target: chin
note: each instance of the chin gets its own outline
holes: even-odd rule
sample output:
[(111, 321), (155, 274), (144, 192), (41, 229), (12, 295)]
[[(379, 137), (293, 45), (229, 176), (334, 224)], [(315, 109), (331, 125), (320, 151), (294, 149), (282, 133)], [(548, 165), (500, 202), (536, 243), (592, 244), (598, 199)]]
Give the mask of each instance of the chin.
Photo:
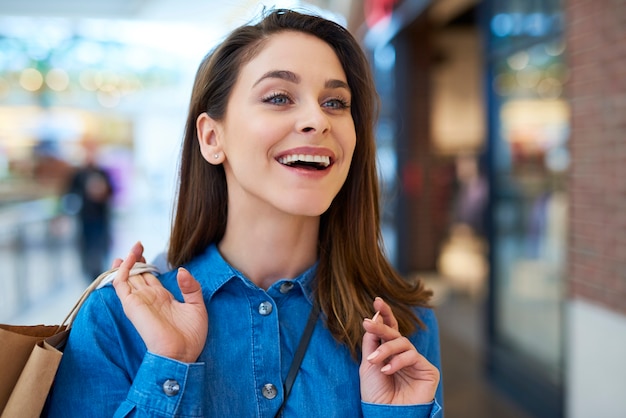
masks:
[(315, 201), (315, 204), (310, 204), (311, 200), (301, 200), (296, 202), (294, 200), (293, 205), (284, 208), (285, 212), (300, 216), (316, 217), (320, 216), (327, 211), (331, 204), (332, 200), (327, 202), (319, 201)]

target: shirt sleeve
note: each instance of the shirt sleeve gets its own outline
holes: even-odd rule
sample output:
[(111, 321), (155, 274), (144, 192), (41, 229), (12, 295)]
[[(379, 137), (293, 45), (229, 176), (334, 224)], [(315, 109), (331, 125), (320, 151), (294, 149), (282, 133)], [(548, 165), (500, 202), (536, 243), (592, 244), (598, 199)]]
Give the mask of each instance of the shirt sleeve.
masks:
[(385, 405), (362, 402), (361, 405), (364, 418), (433, 418), (443, 418), (442, 408), (435, 399), (431, 402), (426, 404), (408, 405)]
[(43, 416), (69, 418), (85, 416), (87, 410), (90, 417), (163, 417), (180, 416), (199, 417), (203, 415), (201, 398), (200, 394), (204, 391), (204, 363), (186, 364), (150, 353), (131, 323), (126, 317), (112, 287), (108, 286), (91, 295), (76, 317)]
[(132, 416), (141, 417), (145, 416), (168, 417), (176, 416), (203, 417), (202, 403), (196, 401), (202, 397), (203, 363), (186, 364), (147, 352), (125, 400), (115, 413), (114, 417), (123, 417)]

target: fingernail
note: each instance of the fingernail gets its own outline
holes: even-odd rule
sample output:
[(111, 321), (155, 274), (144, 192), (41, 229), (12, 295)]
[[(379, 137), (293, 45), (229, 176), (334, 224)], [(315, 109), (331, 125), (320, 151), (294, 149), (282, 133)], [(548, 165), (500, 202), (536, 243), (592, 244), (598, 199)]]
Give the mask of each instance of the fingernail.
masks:
[(374, 359), (380, 354), (378, 350), (377, 350), (373, 352), (365, 359), (369, 361)]
[(386, 365), (385, 366), (381, 368), (381, 372), (386, 372), (390, 370), (391, 369), (391, 365), (388, 364)]
[(380, 311), (377, 311), (374, 316), (373, 316), (371, 320), (372, 322), (376, 322), (376, 321), (380, 314)]

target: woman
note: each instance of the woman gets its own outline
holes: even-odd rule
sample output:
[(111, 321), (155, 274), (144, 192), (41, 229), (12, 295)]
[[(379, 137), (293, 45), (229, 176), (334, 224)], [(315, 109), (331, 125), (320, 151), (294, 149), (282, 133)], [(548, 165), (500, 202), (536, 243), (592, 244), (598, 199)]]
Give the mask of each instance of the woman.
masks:
[[(182, 152), (177, 208), (168, 251), (169, 265), (184, 266), (160, 276), (130, 274), (130, 269), (143, 253), (137, 245), (120, 266), (113, 285), (102, 288), (89, 298), (75, 322), (49, 403), (50, 416), (92, 416), (289, 416), (296, 417), (401, 416), (424, 417), (441, 416), (438, 332), (433, 312), (425, 306), (431, 293), (399, 276), (385, 258), (380, 245), (379, 208), (373, 131), (376, 94), (365, 56), (352, 36), (342, 27), (324, 19), (283, 9), (270, 12), (259, 24), (238, 28), (212, 53), (206, 57), (199, 68), (193, 90)], [(299, 349), (308, 319), (313, 318), (309, 345)]]

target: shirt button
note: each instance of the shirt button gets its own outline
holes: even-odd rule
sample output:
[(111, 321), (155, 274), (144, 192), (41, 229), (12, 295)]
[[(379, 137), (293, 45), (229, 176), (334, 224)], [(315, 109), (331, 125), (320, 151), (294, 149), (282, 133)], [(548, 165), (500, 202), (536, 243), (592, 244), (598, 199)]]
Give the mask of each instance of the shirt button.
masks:
[(294, 283), (290, 281), (287, 281), (282, 283), (279, 289), (280, 293), (285, 294), (289, 292), (294, 286)]
[(265, 398), (269, 400), (274, 399), (277, 395), (277, 391), (276, 387), (272, 384), (269, 383), (264, 385), (262, 389), (262, 393)]
[(272, 304), (270, 302), (266, 301), (260, 304), (258, 308), (258, 311), (260, 314), (265, 316), (270, 314), (272, 312), (273, 308)]
[(164, 382), (164, 383), (162, 387), (164, 392), (167, 396), (173, 396), (178, 394), (180, 390), (180, 386), (178, 382), (175, 380), (169, 379)]

